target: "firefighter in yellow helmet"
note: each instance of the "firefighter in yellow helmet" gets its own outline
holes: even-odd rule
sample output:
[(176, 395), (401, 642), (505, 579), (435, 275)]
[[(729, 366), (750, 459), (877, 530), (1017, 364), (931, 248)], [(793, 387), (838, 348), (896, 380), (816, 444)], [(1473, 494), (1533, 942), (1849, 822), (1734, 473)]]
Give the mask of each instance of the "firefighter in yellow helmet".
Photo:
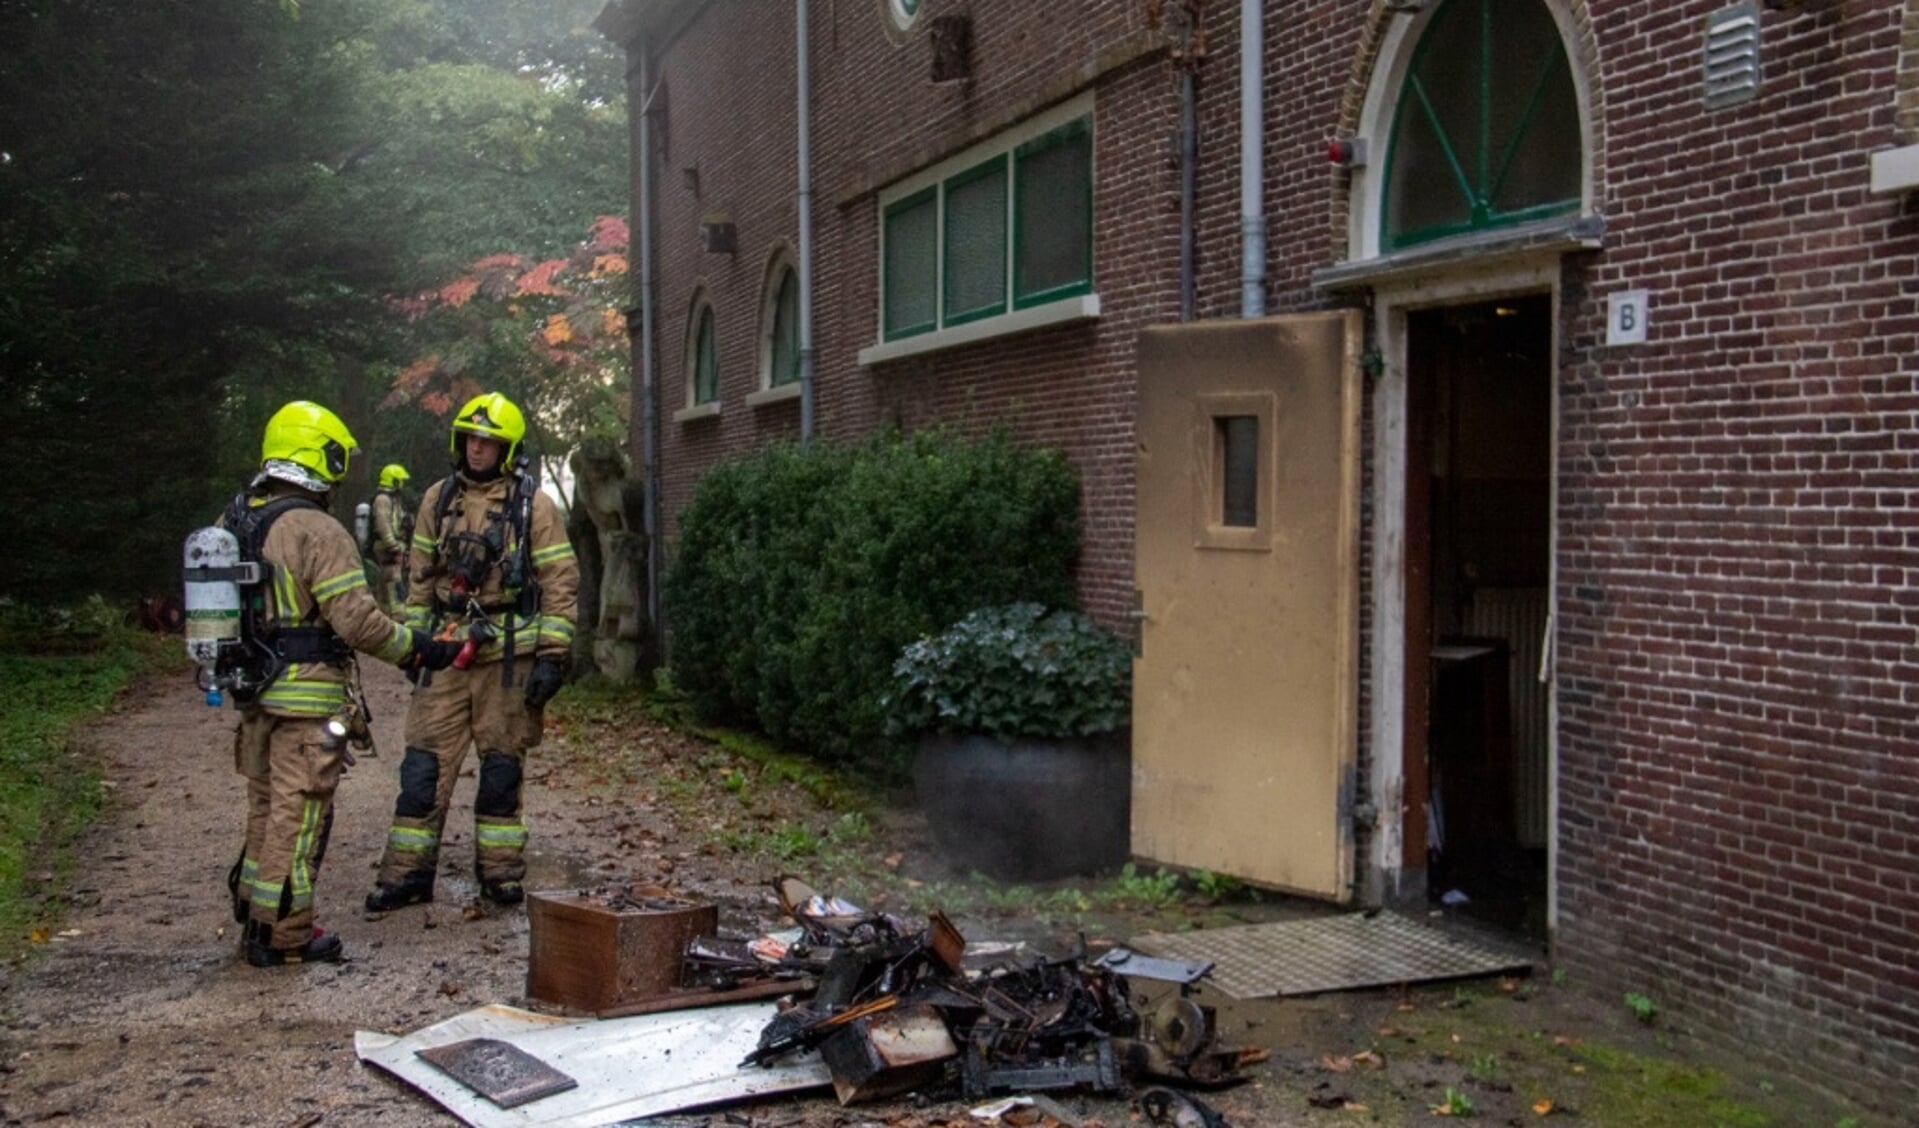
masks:
[(396, 463), (385, 466), (380, 473), (379, 486), (370, 504), (370, 538), (372, 554), (379, 576), (377, 596), (382, 607), (391, 615), (399, 616), (402, 612), (406, 556), (413, 522), (412, 512), (406, 501), (404, 487), (410, 476), (404, 467)]
[(236, 921), (243, 924), (244, 953), (251, 964), (262, 967), (340, 959), (341, 941), (313, 925), (313, 888), (331, 826), (333, 796), (348, 756), (342, 733), (360, 724), (354, 652), (364, 652), (414, 671), (444, 668), (457, 656), (458, 647), (406, 626), (382, 613), (369, 591), (353, 536), (326, 509), (333, 488), (343, 479), (357, 444), (343, 422), (329, 409), (298, 400), (279, 409), (265, 426), (260, 472), (220, 519), (242, 544), (242, 559), (258, 561), (262, 578), (243, 608), (242, 636), (260, 668), (252, 691), (234, 696), (241, 715), (235, 738), (235, 765), (247, 782), (246, 844), (228, 879)]
[(456, 472), (427, 489), (419, 509), (409, 554), (408, 625), (463, 641), (469, 657), (451, 669), (417, 678), (406, 721), (399, 796), (375, 887), (366, 899), (367, 910), (378, 912), (432, 900), (446, 813), (469, 743), (480, 755), (475, 803), (475, 869), (481, 896), (500, 905), (522, 901), (527, 831), (521, 811), (525, 754), (540, 742), (544, 706), (560, 688), (575, 629), (579, 568), (557, 504), (540, 489), (520, 453), (527, 425), (519, 408), (498, 392), (474, 397), (454, 416), (450, 444)]

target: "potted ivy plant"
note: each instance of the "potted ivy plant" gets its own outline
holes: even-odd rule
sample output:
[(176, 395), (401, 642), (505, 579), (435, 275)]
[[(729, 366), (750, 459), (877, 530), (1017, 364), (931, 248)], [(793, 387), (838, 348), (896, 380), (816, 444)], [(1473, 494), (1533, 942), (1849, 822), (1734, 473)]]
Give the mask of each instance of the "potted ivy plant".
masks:
[(1124, 862), (1130, 850), (1130, 648), (1082, 614), (1017, 603), (974, 611), (940, 635), (907, 645), (896, 661), (888, 716), (893, 732), (915, 736), (914, 778), (919, 800), (941, 851), (960, 864), (1005, 880), (1045, 880), (1091, 872)]

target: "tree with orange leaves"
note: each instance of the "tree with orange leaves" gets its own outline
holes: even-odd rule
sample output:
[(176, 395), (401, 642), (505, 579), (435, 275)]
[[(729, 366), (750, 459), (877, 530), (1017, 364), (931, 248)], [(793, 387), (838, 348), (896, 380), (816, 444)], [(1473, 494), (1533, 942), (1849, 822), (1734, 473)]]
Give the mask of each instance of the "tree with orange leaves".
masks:
[(527, 410), (536, 448), (554, 472), (570, 450), (588, 437), (603, 436), (624, 442), (630, 406), (625, 320), (620, 310), (628, 272), (628, 227), (618, 216), (598, 216), (584, 239), (559, 256), (539, 259), (515, 253), (497, 253), (481, 258), (439, 286), (393, 302), (394, 310), (410, 324), (412, 340), (431, 343), (431, 351), (395, 371), (380, 410), (414, 408), (438, 419), (481, 390), (503, 390)]

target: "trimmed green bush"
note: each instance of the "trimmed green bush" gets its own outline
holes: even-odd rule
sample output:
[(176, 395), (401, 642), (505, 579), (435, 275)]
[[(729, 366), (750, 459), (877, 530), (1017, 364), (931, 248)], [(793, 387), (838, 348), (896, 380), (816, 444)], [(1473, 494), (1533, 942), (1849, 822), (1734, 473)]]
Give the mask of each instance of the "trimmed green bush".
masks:
[(889, 731), (908, 733), (988, 734), (1007, 741), (1023, 738), (1072, 738), (1119, 730), (1129, 723), (1132, 655), (1129, 646), (1079, 612), (1051, 611), (1033, 602), (976, 610), (938, 636), (920, 639), (904, 648), (894, 667), (895, 691), (890, 701)]
[(941, 433), (878, 436), (859, 445), (782, 445), (721, 465), (706, 476), (679, 521), (681, 534), (665, 584), (673, 677), (706, 720), (753, 723), (784, 745), (829, 759), (856, 758), (886, 747), (886, 707), (894, 663), (904, 645), (942, 630), (976, 608), (1022, 601), (1076, 607), (1071, 568), (1079, 543), (1076, 477), (1061, 453), (1019, 448), (1003, 435), (972, 443)]

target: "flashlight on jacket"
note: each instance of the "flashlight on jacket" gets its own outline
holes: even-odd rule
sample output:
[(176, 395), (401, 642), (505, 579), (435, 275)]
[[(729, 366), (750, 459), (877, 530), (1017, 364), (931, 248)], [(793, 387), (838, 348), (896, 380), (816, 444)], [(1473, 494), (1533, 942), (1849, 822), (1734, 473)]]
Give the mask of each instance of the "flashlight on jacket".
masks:
[(353, 716), (349, 713), (340, 713), (328, 718), (322, 726), (328, 748), (340, 750), (346, 764), (351, 767), (357, 763), (349, 748), (349, 742), (354, 733)]

